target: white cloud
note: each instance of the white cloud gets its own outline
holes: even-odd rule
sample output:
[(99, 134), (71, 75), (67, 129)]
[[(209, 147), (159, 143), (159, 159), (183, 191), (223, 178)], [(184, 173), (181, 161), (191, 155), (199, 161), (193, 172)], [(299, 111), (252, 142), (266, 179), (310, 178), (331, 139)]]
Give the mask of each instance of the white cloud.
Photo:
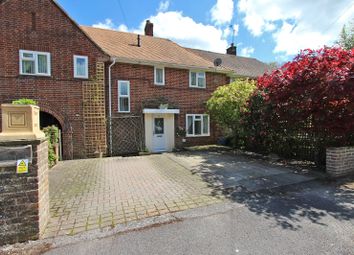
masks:
[(238, 34), (239, 29), (239, 25), (232, 25), (234, 26), (229, 27), (231, 26), (226, 27), (223, 31), (223, 37), (226, 38), (232, 35), (233, 31), (234, 33), (235, 38)]
[(128, 27), (124, 24), (122, 24), (118, 26), (117, 30), (123, 32), (128, 32)]
[(125, 24), (121, 24), (118, 26), (116, 26), (112, 20), (113, 19), (108, 18), (103, 22), (99, 22), (95, 24), (92, 25), (93, 27), (107, 29), (115, 30), (124, 32), (128, 32), (129, 31), (127, 26)]
[(249, 57), (254, 53), (255, 49), (252, 47), (245, 47), (241, 49), (240, 56)]
[(154, 23), (154, 36), (169, 39), (181, 45), (181, 46), (224, 53), (228, 45), (227, 39), (232, 33), (232, 28), (235, 30), (235, 37), (238, 33), (239, 25), (235, 25), (232, 27), (218, 26), (222, 22), (231, 21), (233, 9), (233, 1), (227, 0), (225, 5), (224, 0), (218, 0), (217, 4), (213, 7), (215, 15), (221, 15), (224, 7), (228, 10), (226, 14), (224, 13), (229, 18), (223, 20), (221, 19), (226, 17), (220, 17), (215, 21), (215, 25), (216, 26), (197, 22), (190, 17), (186, 16), (180, 11), (167, 11), (169, 4), (169, 0), (160, 2), (158, 14), (156, 14), (144, 19), (140, 24), (139, 28), (129, 28), (124, 24), (116, 26), (111, 19), (107, 19), (103, 22), (92, 25), (95, 27), (117, 30), (127, 32), (131, 32), (140, 34), (144, 34), (144, 29), (147, 19)]
[(93, 27), (107, 29), (116, 29), (116, 28), (112, 20), (108, 18), (103, 22), (99, 22), (97, 23), (92, 25)]
[(166, 12), (168, 9), (170, 4), (169, 0), (165, 0), (167, 1), (161, 1), (159, 5), (158, 12)]
[(260, 36), (264, 33), (271, 32), (276, 45), (273, 52), (278, 54), (293, 55), (298, 53), (300, 49), (309, 48), (318, 48), (324, 45), (332, 45), (337, 39), (343, 25), (350, 20), (350, 17), (354, 17), (354, 5), (352, 0), (343, 0), (339, 1), (327, 0), (296, 1), (290, 0), (239, 0), (238, 5), (239, 12), (244, 14), (243, 23), (253, 36)]
[[(160, 12), (155, 15), (148, 18), (150, 21), (154, 23), (154, 36), (171, 39), (173, 41), (183, 46), (224, 53), (228, 44), (223, 35), (224, 34), (222, 29), (209, 25), (198, 23), (188, 16), (184, 16), (182, 12), (172, 11), (167, 12)], [(141, 23), (140, 28), (132, 31), (135, 33), (143, 33), (145, 25), (145, 19)]]
[(225, 24), (230, 23), (233, 17), (234, 5), (234, 4), (233, 0), (217, 0), (216, 4), (213, 6), (210, 12), (211, 14), (211, 20), (217, 25), (221, 25)]

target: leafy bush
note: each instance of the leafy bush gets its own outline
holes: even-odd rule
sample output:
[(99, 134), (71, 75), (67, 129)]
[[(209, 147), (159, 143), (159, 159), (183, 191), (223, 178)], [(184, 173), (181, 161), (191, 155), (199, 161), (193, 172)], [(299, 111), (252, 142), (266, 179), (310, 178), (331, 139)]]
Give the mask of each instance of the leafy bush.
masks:
[(58, 127), (54, 126), (49, 126), (43, 129), (43, 131), (45, 134), (48, 140), (48, 158), (49, 166), (52, 167), (56, 164), (57, 158), (54, 148), (54, 147), (59, 141), (59, 131)]
[(247, 111), (247, 102), (250, 96), (256, 88), (256, 83), (251, 80), (242, 80), (240, 79), (230, 84), (219, 87), (212, 95), (207, 104), (207, 108), (210, 114), (215, 121), (227, 132), (234, 138), (235, 145), (242, 145), (238, 143), (242, 141), (243, 131), (242, 118), (242, 114)]
[(258, 79), (258, 88), (249, 101), (249, 111), (244, 116), (245, 125), (248, 132), (247, 137), (247, 143), (249, 147), (256, 147), (268, 152), (272, 151), (290, 157), (301, 154), (301, 150), (308, 149), (314, 149), (314, 160), (318, 163), (324, 163), (325, 148), (329, 146), (345, 146), (354, 144), (354, 113), (353, 109), (354, 95), (354, 50), (346, 50), (339, 48), (324, 48), (319, 50), (304, 50), (290, 62), (268, 74), (264, 75)]
[[(354, 95), (354, 83), (353, 79), (354, 71), (354, 50), (350, 51), (344, 50), (340, 48), (326, 48), (318, 50), (303, 50), (293, 61), (286, 64), (281, 68), (274, 71), (259, 78), (258, 83), (259, 89), (264, 92), (264, 101), (272, 108), (273, 120), (272, 126), (280, 124), (278, 123), (287, 123), (287, 128), (296, 129), (304, 131), (308, 131), (309, 128), (321, 137), (331, 137), (342, 138), (341, 142), (346, 143), (348, 136), (352, 134), (354, 129), (354, 113), (353, 109)], [(304, 125), (305, 122), (310, 122), (312, 125)]]
[(12, 104), (17, 105), (38, 105), (37, 101), (30, 99), (29, 99), (24, 98), (20, 99), (12, 101)]

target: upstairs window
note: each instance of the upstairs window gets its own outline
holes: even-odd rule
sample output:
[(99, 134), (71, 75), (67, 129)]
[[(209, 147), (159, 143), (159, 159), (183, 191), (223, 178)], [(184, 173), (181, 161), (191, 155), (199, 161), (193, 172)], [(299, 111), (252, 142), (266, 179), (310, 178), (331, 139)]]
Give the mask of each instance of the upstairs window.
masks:
[(165, 85), (165, 71), (163, 67), (155, 67), (154, 70), (154, 84), (157, 85)]
[(190, 87), (199, 88), (206, 88), (206, 77), (205, 72), (200, 72), (190, 71), (190, 82), (189, 80)]
[(118, 81), (118, 111), (124, 113), (124, 112), (126, 113), (130, 112), (130, 82), (128, 81)]
[(19, 54), (20, 56), (20, 74), (23, 75), (32, 75), (45, 76), (49, 76), (51, 75), (50, 68), (51, 70), (50, 63), (50, 53), (44, 52), (29, 51), (25, 50), (20, 50)]
[(186, 117), (186, 124), (187, 136), (191, 137), (192, 136), (209, 136), (210, 134), (210, 128), (209, 115), (203, 114), (187, 114)]
[(87, 79), (88, 77), (88, 57), (86, 56), (81, 56), (75, 55), (74, 58), (74, 77), (76, 78), (80, 78)]

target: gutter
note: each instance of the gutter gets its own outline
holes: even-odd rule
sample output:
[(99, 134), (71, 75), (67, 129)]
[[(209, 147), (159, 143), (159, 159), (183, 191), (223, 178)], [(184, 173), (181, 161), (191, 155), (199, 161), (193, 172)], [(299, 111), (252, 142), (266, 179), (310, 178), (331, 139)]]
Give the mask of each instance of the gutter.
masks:
[(116, 64), (116, 58), (113, 58), (112, 61), (113, 61), (111, 65), (109, 67), (108, 72), (108, 76), (109, 94), (109, 153), (111, 157), (112, 155), (113, 146), (112, 143), (112, 84), (111, 71), (112, 67)]

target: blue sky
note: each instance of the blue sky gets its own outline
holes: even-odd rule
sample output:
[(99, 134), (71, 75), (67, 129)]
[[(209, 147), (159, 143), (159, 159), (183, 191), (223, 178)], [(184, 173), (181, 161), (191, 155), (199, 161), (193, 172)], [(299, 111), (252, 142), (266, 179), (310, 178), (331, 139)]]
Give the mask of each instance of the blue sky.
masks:
[(324, 45), (332, 45), (337, 38), (342, 26), (354, 18), (354, 0), (348, 0), (223, 0), (151, 0), (147, 1), (131, 0), (102, 0), (98, 1), (78, 0), (58, 0), (57, 2), (68, 12), (70, 16), (80, 24), (137, 33), (142, 33), (145, 20), (150, 19), (154, 24), (155, 35), (175, 41), (183, 46), (219, 52), (224, 52), (226, 48), (232, 41), (232, 29), (236, 35), (234, 40), (238, 47), (238, 55), (257, 58), (266, 62), (283, 62), (291, 59), (302, 48), (318, 48)]

